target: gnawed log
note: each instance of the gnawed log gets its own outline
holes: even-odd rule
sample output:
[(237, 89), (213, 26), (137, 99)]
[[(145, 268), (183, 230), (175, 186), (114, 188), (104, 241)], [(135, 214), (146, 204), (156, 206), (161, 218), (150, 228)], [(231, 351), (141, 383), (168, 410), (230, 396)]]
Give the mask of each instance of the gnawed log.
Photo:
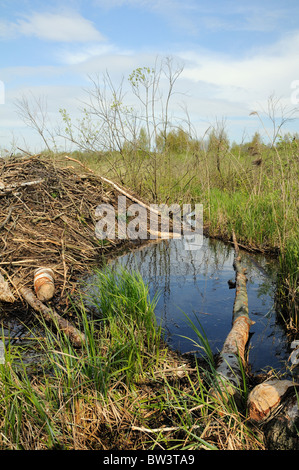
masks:
[(266, 446), (268, 450), (299, 450), (299, 409), (298, 402), (299, 384), (295, 383), (289, 380), (270, 379), (256, 386), (249, 394), (247, 403), (250, 421), (262, 428), (264, 435)]
[(254, 423), (262, 427), (266, 446), (268, 450), (299, 450), (299, 420), (298, 391), (299, 385), (289, 380), (272, 379), (264, 382), (256, 386), (250, 393), (248, 397), (248, 401), (249, 419)]
[(243, 369), (246, 364), (245, 355), (245, 350), (248, 340), (250, 327), (254, 322), (249, 318), (247, 288), (246, 286), (247, 280), (245, 273), (246, 269), (241, 265), (241, 257), (239, 253), (239, 249), (234, 232), (233, 237), (235, 250), (235, 254), (233, 266), (235, 270), (236, 290), (234, 305), (233, 310), (232, 327), (225, 341), (222, 349), (220, 353), (218, 364), (216, 369), (217, 375), (217, 381), (221, 392), (227, 397), (235, 397), (236, 403), (239, 399), (243, 385)]
[(85, 335), (76, 328), (67, 320), (60, 316), (54, 309), (50, 308), (45, 305), (35, 296), (33, 291), (29, 288), (22, 286), (21, 280), (17, 279), (13, 279), (18, 288), (18, 290), (22, 296), (26, 301), (36, 312), (41, 314), (46, 321), (53, 324), (67, 335), (75, 347), (81, 347), (85, 342)]
[(257, 424), (261, 424), (271, 419), (282, 402), (287, 393), (291, 388), (294, 392), (294, 386), (297, 386), (292, 381), (288, 380), (270, 379), (254, 387), (248, 397), (247, 406), (248, 404), (249, 419)]
[(39, 267), (41, 268), (36, 269), (34, 273), (34, 289), (38, 299), (43, 302), (43, 301), (47, 301), (51, 299), (54, 295), (55, 291), (54, 280), (54, 273), (52, 269), (43, 267)]
[(11, 290), (7, 281), (6, 282), (4, 278), (0, 273), (0, 301), (8, 302), (9, 303), (13, 303), (15, 300), (15, 298)]

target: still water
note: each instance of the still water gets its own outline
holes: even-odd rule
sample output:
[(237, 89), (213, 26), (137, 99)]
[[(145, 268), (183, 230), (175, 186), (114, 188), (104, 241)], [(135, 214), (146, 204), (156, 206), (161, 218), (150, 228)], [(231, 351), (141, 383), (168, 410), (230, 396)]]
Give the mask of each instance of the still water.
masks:
[[(172, 348), (184, 353), (197, 350), (192, 340), (199, 341), (186, 319), (186, 315), (206, 334), (213, 353), (220, 351), (224, 341), (231, 328), (235, 289), (230, 289), (227, 281), (235, 279), (235, 272), (233, 266), (234, 248), (221, 242), (204, 238), (202, 248), (195, 250), (187, 250), (183, 240), (167, 240), (157, 243), (146, 245), (142, 249), (125, 254), (113, 261), (115, 267), (121, 265), (131, 270), (138, 270), (149, 287), (151, 296), (158, 292), (159, 300), (156, 309), (156, 316), (165, 331), (167, 342)], [(249, 362), (253, 372), (267, 371), (272, 367), (283, 372), (288, 356), (287, 341), (283, 327), (277, 320), (274, 301), (276, 261), (260, 255), (254, 255), (241, 251), (243, 264), (247, 269), (247, 282), (249, 313), (250, 317), (255, 323), (250, 329), (249, 352)]]

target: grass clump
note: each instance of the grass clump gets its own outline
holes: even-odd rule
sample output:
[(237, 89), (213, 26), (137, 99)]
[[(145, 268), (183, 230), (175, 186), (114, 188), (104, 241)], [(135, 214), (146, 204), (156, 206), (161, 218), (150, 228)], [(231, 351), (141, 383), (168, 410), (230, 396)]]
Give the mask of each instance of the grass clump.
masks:
[(151, 368), (154, 363), (159, 361), (161, 337), (161, 329), (157, 324), (155, 314), (155, 308), (157, 300), (157, 296), (150, 300), (148, 287), (144, 282), (138, 272), (130, 272), (121, 268), (116, 272), (109, 267), (102, 271), (98, 270), (95, 274), (94, 294), (91, 300), (93, 304), (93, 313), (99, 318), (102, 332), (110, 337), (109, 348), (109, 353), (118, 366), (122, 364), (126, 372), (126, 380), (130, 381)]

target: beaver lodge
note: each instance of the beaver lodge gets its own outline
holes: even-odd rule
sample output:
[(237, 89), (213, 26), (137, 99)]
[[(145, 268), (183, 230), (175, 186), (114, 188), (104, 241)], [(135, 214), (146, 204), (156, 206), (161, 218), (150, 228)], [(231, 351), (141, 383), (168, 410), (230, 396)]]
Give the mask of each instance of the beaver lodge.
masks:
[(95, 208), (102, 202), (114, 205), (117, 197), (116, 191), (110, 188), (95, 176), (78, 174), (70, 169), (57, 167), (51, 160), (44, 160), (38, 157), (32, 158), (2, 160), (0, 168), (0, 206), (2, 222), (1, 226), (1, 258), (0, 267), (5, 270), (12, 280), (16, 275), (22, 278), (25, 283), (32, 283), (32, 272), (40, 266), (51, 267), (55, 274), (55, 283), (57, 287), (56, 299), (64, 297), (73, 287), (73, 283), (81, 274), (85, 273), (89, 265), (98, 261), (104, 253), (108, 252), (120, 242), (114, 241), (103, 243), (95, 237)]
[(38, 156), (21, 158), (13, 158), (0, 161), (0, 225), (1, 249), (0, 268), (1, 272), (17, 290), (14, 280), (18, 278), (18, 285), (33, 288), (33, 272), (40, 267), (52, 268), (55, 278), (55, 295), (51, 304), (65, 311), (68, 306), (68, 296), (73, 292), (80, 277), (88, 272), (92, 265), (101, 261), (102, 257), (113, 250), (122, 248), (127, 241), (121, 240), (98, 240), (95, 235), (95, 208), (103, 202), (116, 207), (118, 194), (116, 190), (92, 174), (80, 174), (74, 170), (58, 166), (51, 160), (45, 160)]

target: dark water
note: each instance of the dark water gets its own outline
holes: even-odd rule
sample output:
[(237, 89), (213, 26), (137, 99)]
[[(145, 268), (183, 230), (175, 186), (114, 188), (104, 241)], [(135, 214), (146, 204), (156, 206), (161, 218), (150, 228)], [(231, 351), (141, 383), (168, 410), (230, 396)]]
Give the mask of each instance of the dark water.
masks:
[[(235, 295), (235, 289), (229, 289), (228, 281), (236, 278), (233, 267), (234, 249), (221, 242), (205, 238), (201, 249), (190, 251), (186, 250), (183, 240), (170, 240), (148, 245), (141, 249), (121, 256), (113, 262), (116, 266), (121, 265), (132, 270), (138, 270), (149, 285), (151, 297), (158, 291), (160, 295), (155, 314), (165, 330), (168, 343), (171, 347), (183, 353), (196, 350), (193, 340), (197, 341), (196, 335), (188, 324), (184, 313), (199, 327), (199, 322), (214, 353), (220, 351), (224, 341), (231, 328), (233, 306)], [(247, 267), (249, 316), (256, 323), (250, 328), (249, 361), (253, 372), (265, 371), (272, 367), (283, 372), (289, 354), (287, 341), (283, 327), (277, 320), (274, 303), (275, 262), (262, 256), (241, 252), (243, 264)]]

